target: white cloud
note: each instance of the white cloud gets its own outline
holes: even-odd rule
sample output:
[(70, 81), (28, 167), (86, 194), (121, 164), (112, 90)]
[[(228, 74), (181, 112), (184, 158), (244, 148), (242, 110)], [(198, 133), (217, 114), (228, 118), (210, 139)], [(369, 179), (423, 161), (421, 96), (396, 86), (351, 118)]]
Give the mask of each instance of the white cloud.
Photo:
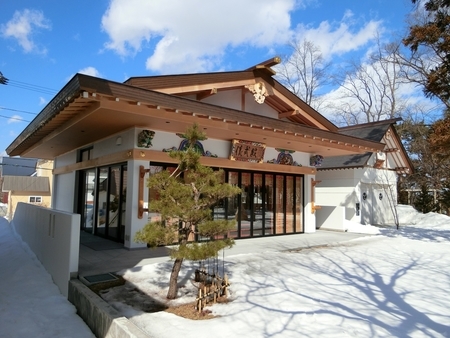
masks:
[(92, 76), (97, 77), (102, 77), (101, 73), (95, 68), (90, 66), (85, 68), (84, 68), (78, 71), (78, 73)]
[(376, 39), (378, 33), (383, 32), (382, 22), (371, 20), (362, 24), (354, 19), (352, 11), (347, 11), (340, 22), (331, 23), (327, 21), (321, 22), (318, 27), (314, 28), (301, 24), (297, 28), (296, 37), (301, 40), (304, 39), (311, 41), (320, 48), (324, 58), (329, 59), (336, 55), (339, 55), (358, 50), (365, 46)]
[(42, 106), (46, 104), (47, 104), (48, 101), (44, 98), (43, 97), (39, 97), (39, 105)]
[(42, 11), (26, 9), (24, 10), (15, 12), (12, 19), (0, 27), (0, 31), (3, 37), (16, 39), (18, 43), (26, 53), (34, 52), (44, 54), (48, 51), (44, 48), (39, 46), (33, 39), (33, 35), (38, 31), (43, 29), (50, 30), (51, 28), (51, 22), (45, 18)]
[[(101, 73), (94, 67), (90, 66), (84, 68), (79, 70), (77, 73), (83, 74), (96, 77), (103, 77)], [(70, 81), (73, 77), (75, 74), (72, 73), (71, 75), (66, 78), (66, 82)]]
[(22, 122), (23, 120), (23, 118), (19, 115), (14, 115), (10, 117), (7, 122), (8, 124)]
[(246, 45), (253, 47), (269, 48), (277, 44), (284, 44), (291, 36), (290, 13), (296, 9), (300, 1), (292, 0), (247, 0), (211, 1), (191, 0), (153, 1), (143, 2), (139, 0), (111, 0), (110, 5), (102, 19), (102, 28), (110, 37), (104, 48), (112, 50), (122, 56), (132, 55), (146, 48), (153, 48), (152, 53), (147, 60), (146, 66), (150, 70), (166, 73), (198, 71), (208, 71), (221, 62), (222, 56), (228, 48), (235, 48)]

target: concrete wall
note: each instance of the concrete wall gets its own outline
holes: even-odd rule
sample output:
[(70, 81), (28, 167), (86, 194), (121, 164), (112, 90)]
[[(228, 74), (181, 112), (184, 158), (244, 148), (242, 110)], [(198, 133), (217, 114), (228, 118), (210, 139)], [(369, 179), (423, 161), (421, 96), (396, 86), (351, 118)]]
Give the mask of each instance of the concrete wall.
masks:
[(28, 245), (51, 276), (63, 295), (68, 297), (68, 283), (71, 278), (78, 276), (79, 250), (80, 228), (80, 215), (68, 213), (24, 203), (19, 203), (13, 218), (12, 223), (16, 231)]
[(121, 316), (113, 307), (104, 301), (78, 280), (70, 280), (69, 289), (69, 301), (76, 307), (78, 315), (85, 321), (92, 331), (97, 337), (116, 338), (144, 338), (149, 336), (126, 318)]

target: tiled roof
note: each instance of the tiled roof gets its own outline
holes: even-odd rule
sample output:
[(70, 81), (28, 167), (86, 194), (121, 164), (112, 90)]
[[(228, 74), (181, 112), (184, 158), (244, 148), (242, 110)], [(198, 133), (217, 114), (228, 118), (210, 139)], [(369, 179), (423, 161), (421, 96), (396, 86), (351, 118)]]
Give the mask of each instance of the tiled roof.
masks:
[[(390, 119), (390, 120), (368, 123), (346, 127), (340, 128), (339, 133), (349, 136), (356, 137), (376, 142), (381, 142), (389, 129), (398, 119)], [(365, 166), (372, 154), (372, 152), (367, 152), (363, 154), (359, 154), (342, 156), (326, 157), (323, 160), (321, 165), (318, 170), (322, 169), (355, 168)]]
[(22, 176), (4, 176), (3, 179), (2, 191), (9, 191), (32, 192), (50, 193), (49, 179), (48, 177)]

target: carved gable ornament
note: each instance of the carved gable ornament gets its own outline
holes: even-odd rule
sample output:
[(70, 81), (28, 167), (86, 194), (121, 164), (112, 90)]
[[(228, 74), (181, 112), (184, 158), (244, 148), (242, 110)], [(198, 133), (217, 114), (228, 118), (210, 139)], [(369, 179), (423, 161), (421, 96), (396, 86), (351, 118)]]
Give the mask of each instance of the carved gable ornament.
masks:
[(256, 102), (260, 104), (264, 103), (265, 97), (268, 96), (269, 96), (269, 94), (263, 82), (259, 82), (253, 85), (249, 85), (245, 86), (247, 88), (252, 92)]

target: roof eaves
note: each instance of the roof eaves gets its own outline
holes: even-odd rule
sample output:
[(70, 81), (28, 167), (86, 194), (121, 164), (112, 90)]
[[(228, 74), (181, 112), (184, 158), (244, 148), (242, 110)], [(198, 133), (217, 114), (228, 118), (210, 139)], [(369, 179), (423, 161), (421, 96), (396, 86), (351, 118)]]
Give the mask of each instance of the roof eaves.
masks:
[(55, 96), (46, 106), (29, 124), (21, 133), (6, 149), (7, 154), (9, 154), (21, 143), (26, 139), (31, 136), (34, 132), (44, 125), (51, 119), (60, 112), (62, 108), (68, 104), (78, 95), (80, 91), (79, 74), (76, 74)]

